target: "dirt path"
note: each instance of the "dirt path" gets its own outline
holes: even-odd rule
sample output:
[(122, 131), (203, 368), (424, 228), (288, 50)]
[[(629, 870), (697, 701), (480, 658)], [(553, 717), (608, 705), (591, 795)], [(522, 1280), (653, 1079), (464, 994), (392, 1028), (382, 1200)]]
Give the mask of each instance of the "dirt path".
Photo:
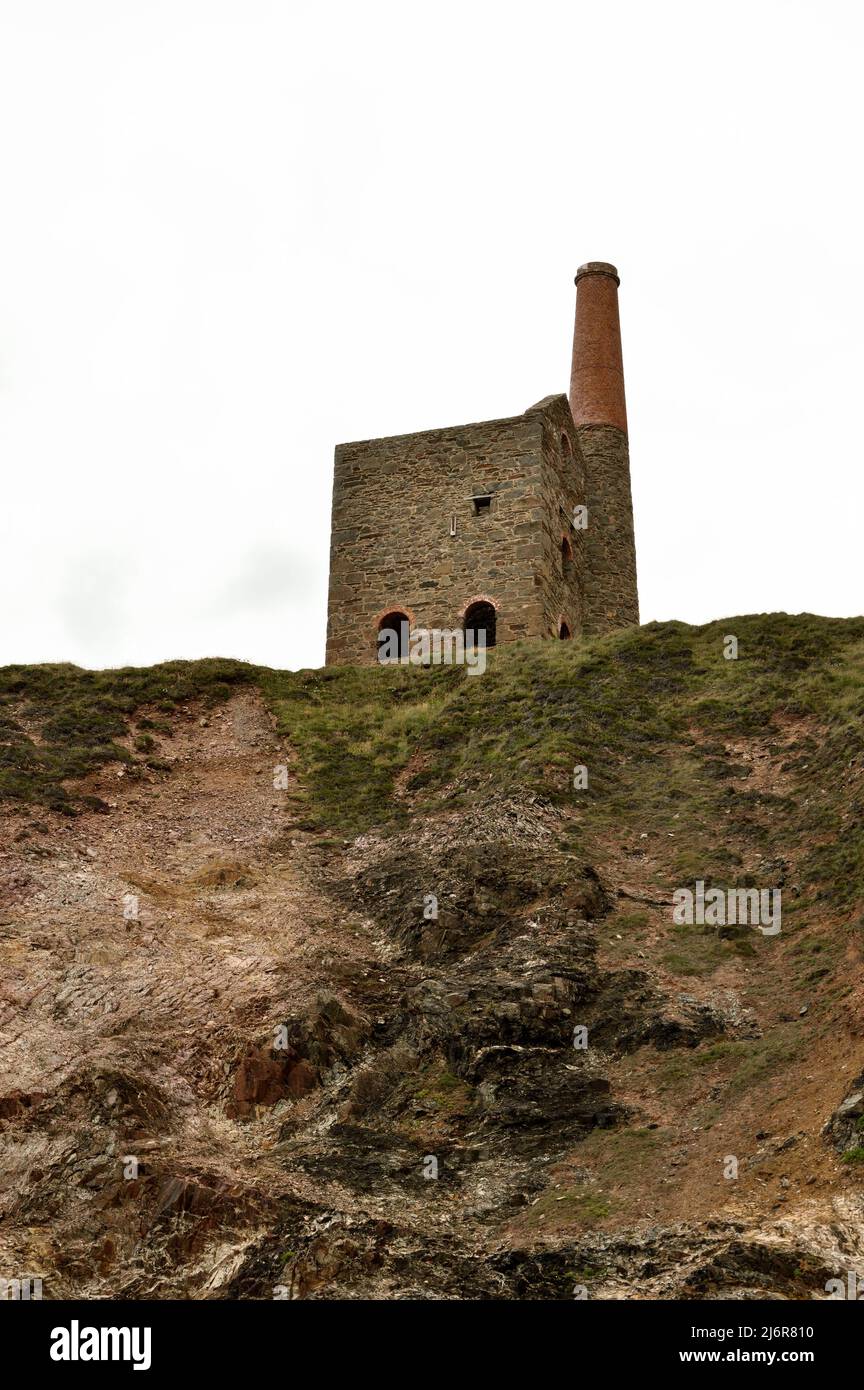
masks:
[[(17, 1116), (38, 1106), (43, 1117), (56, 1107), (58, 1123), (20, 1128), (6, 1136), (0, 1167), (0, 1216), (9, 1215), (22, 1191), (45, 1181), (53, 1187), (43, 1206), (56, 1224), (58, 1188), (79, 1178), (81, 1161), (105, 1178), (123, 1167), (117, 1145), (132, 1149), (138, 1161), (181, 1174), (204, 1170), (240, 1187), (297, 1190), (289, 1175), (265, 1159), (280, 1124), (271, 1107), (233, 1121), (226, 1117), (225, 1091), (244, 1051), (268, 1038), (283, 1021), (308, 1009), (335, 959), (363, 974), (375, 966), (375, 949), (360, 920), (345, 924), (315, 885), (308, 836), (291, 830), (285, 790), (274, 788), (274, 770), (289, 763), (258, 694), (246, 691), (213, 712), (190, 710), (154, 752), (172, 768), (133, 782), (122, 764), (107, 765), (86, 787), (109, 804), (111, 811), (62, 820), (6, 810), (0, 880), (5, 887), (0, 923), (0, 1113)], [(128, 1102), (138, 1125), (112, 1126), (110, 1112), (125, 1077), (137, 1095)], [(12, 1242), (17, 1260), (31, 1265), (43, 1242), (37, 1202), (35, 1251)], [(159, 1123), (162, 1106), (173, 1112), (170, 1122)]]

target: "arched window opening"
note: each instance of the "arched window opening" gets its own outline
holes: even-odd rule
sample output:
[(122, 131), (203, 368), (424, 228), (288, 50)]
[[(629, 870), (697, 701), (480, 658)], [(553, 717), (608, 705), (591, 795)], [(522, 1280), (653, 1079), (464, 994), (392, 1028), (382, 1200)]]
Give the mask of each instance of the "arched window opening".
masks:
[(395, 610), (382, 617), (378, 625), (377, 644), (378, 660), (380, 664), (391, 664), (407, 660), (409, 652), (409, 633), (410, 623), (407, 615), (400, 610)]
[(559, 628), (559, 634), (558, 632), (559, 639), (564, 640), (570, 639), (572, 635), (569, 625), (565, 621), (561, 621)]
[(568, 577), (572, 574), (573, 556), (573, 549), (569, 538), (565, 534), (561, 541), (561, 555), (562, 573), (564, 577)]
[(496, 646), (496, 610), (491, 603), (484, 601), (478, 601), (470, 605), (466, 611), (464, 621), (464, 626), (466, 646), (483, 646), (487, 648)]
[(572, 458), (572, 446), (569, 437), (566, 433), (562, 433), (561, 438), (561, 448), (564, 459), (568, 460)]

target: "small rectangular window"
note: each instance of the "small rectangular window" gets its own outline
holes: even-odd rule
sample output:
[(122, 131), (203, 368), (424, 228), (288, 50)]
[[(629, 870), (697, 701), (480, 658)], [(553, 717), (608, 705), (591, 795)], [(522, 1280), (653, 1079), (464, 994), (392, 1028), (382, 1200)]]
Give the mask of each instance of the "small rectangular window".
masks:
[(475, 516), (485, 515), (490, 512), (492, 497), (488, 494), (483, 495), (476, 495), (472, 498)]

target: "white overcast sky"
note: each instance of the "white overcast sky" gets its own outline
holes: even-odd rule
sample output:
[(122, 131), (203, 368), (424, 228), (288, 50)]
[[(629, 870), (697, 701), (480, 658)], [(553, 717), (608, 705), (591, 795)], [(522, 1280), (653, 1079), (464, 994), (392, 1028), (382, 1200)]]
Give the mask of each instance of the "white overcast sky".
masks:
[(568, 390), (575, 268), (589, 258), (619, 265), (642, 618), (698, 621), (770, 609), (848, 616), (864, 611), (862, 443), (862, 89), (864, 12), (858, 3), (691, 3), (343, 2), (280, 0), (0, 0), (0, 663), (69, 660), (92, 667), (221, 654), (293, 668), (323, 662), (333, 445), (337, 442), (516, 414), (546, 394)]

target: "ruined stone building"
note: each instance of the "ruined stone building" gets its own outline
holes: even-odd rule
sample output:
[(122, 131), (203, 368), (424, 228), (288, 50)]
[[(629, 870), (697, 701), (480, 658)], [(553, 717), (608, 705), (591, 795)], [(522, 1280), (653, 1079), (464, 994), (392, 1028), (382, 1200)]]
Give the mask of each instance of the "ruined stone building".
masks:
[(327, 642), (327, 664), (369, 664), (377, 660), (380, 633), (387, 629), (484, 632), (487, 645), (524, 638), (566, 638), (581, 633), (599, 633), (639, 622), (626, 410), (618, 306), (619, 275), (612, 264), (591, 262), (578, 269), (570, 395), (552, 395), (513, 417), (339, 445), (335, 452)]

